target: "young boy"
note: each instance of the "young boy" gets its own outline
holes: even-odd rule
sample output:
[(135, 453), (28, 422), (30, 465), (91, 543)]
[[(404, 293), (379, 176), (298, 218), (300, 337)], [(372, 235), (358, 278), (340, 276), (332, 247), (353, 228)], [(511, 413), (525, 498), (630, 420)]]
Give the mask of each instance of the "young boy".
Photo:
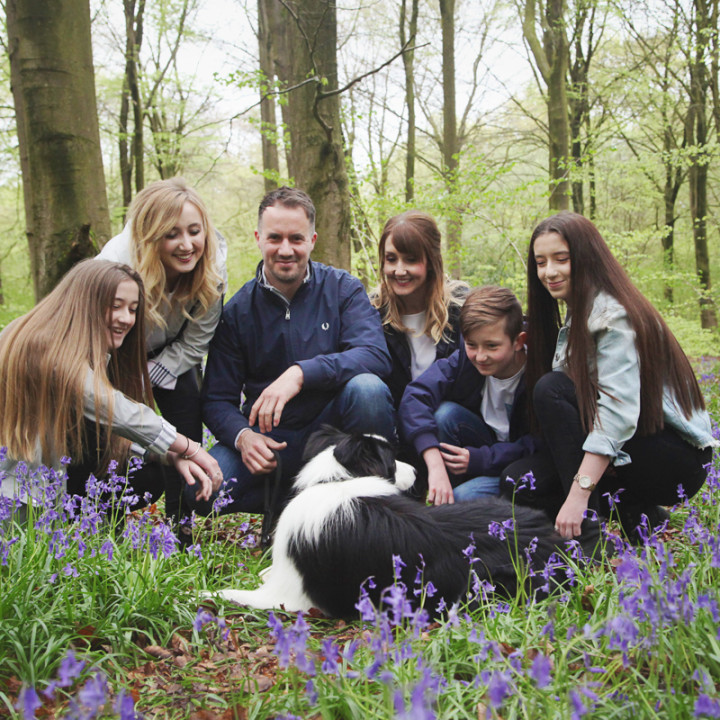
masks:
[(524, 379), (526, 356), (522, 307), (511, 290), (495, 286), (484, 286), (470, 292), (460, 313), (460, 327), (464, 342), (450, 357), (436, 361), (428, 370), (407, 386), (399, 408), (399, 424), (403, 440), (412, 445), (425, 462), (428, 473), (428, 501), (437, 505), (480, 496), (498, 494), (499, 475), (508, 464), (534, 451), (534, 442), (530, 435)]

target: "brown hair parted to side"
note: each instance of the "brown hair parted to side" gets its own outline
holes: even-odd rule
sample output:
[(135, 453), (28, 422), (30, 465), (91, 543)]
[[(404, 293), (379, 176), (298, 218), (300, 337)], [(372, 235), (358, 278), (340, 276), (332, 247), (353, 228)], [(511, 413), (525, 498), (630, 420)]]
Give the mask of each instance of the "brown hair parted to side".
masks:
[(521, 304), (512, 291), (503, 287), (490, 285), (476, 288), (470, 291), (461, 310), (460, 317), (460, 328), (464, 337), (481, 327), (494, 323), (501, 319), (505, 319), (505, 333), (514, 341), (523, 329), (523, 313)]
[(426, 286), (426, 302), (427, 308), (426, 325), (424, 331), (437, 345), (448, 328), (448, 307), (452, 304), (461, 304), (466, 284), (449, 280), (444, 273), (440, 231), (433, 217), (427, 213), (416, 210), (409, 210), (391, 218), (385, 223), (378, 246), (378, 255), (381, 280), (372, 302), (376, 307), (385, 309), (382, 323), (402, 332), (408, 332), (407, 328), (403, 325), (401, 317), (404, 313), (398, 298), (389, 287), (383, 270), (387, 241), (390, 237), (395, 248), (400, 253), (426, 259), (427, 270)]
[(316, 210), (311, 198), (303, 190), (283, 186), (272, 191), (266, 194), (260, 203), (258, 211), (258, 228), (262, 221), (262, 216), (265, 210), (278, 204), (290, 208), (301, 207), (305, 213), (313, 232), (315, 227)]

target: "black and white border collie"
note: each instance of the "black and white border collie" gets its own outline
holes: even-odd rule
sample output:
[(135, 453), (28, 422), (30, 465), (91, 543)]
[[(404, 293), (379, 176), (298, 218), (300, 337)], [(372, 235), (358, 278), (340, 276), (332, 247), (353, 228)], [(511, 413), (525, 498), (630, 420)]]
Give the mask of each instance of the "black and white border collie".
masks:
[[(448, 607), (466, 596), (471, 582), (471, 570), (504, 594), (515, 594), (518, 584), (518, 572), (529, 565), (538, 570), (563, 542), (543, 513), (491, 498), (450, 505), (427, 506), (401, 493), (413, 485), (416, 473), (410, 465), (396, 460), (393, 447), (384, 438), (372, 435), (350, 435), (325, 426), (309, 437), (304, 459), (311, 458), (296, 477), (291, 498), (279, 518), (275, 532), (271, 567), (264, 573), (263, 584), (256, 590), (223, 590), (206, 594), (258, 609), (282, 608), (287, 611), (308, 611), (314, 607), (331, 617), (356, 618), (361, 583), (376, 607), (380, 606), (382, 590), (399, 580), (408, 588), (408, 600), (415, 605), (419, 602), (412, 591), (420, 567), (424, 584), (432, 583), (436, 592), (425, 600), (425, 608), (434, 613), (441, 598)], [(541, 581), (523, 578), (529, 591), (539, 588)], [(399, 565), (393, 556), (399, 556), (405, 565), (396, 578)]]

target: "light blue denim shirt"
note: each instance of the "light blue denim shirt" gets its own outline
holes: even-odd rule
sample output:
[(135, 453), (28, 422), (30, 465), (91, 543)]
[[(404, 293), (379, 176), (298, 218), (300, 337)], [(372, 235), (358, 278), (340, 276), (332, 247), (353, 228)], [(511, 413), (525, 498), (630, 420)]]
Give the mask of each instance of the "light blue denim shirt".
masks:
[[(588, 319), (588, 326), (596, 348), (596, 354), (588, 359), (591, 369), (596, 366), (599, 388), (596, 416), (593, 429), (588, 435), (583, 446), (584, 451), (611, 457), (614, 465), (625, 465), (631, 462), (630, 456), (622, 450), (622, 445), (636, 434), (640, 411), (640, 365), (635, 342), (635, 333), (630, 325), (625, 307), (607, 293), (600, 292), (596, 297)], [(664, 424), (676, 430), (684, 440), (696, 447), (718, 446), (718, 442), (713, 438), (710, 419), (706, 411), (695, 410), (688, 419), (677, 404), (671, 390), (666, 387), (663, 396)], [(558, 335), (552, 370), (565, 372), (566, 366), (568, 333), (571, 320), (569, 316)]]

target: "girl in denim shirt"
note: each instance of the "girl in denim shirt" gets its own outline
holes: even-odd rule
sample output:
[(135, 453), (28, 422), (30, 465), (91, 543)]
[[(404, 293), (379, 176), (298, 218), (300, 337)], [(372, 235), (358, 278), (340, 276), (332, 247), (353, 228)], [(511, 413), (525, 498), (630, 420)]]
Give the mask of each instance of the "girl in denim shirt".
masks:
[[(607, 497), (618, 499), (618, 514), (626, 535), (635, 540), (644, 513), (651, 528), (669, 517), (661, 505), (673, 505), (681, 498), (694, 496), (705, 481), (715, 441), (704, 401), (690, 363), (659, 313), (635, 287), (591, 221), (575, 213), (564, 212), (542, 221), (532, 234), (528, 262), (528, 313), (529, 327), (527, 383), (535, 418), (547, 446), (545, 451), (512, 464), (504, 471), (506, 481), (533, 472), (533, 487), (515, 487), (512, 482), (501, 482), (502, 493), (515, 496), (515, 501), (544, 508), (552, 518), (564, 538), (579, 537), (586, 548), (592, 547), (599, 536), (598, 512), (607, 513)], [(567, 306), (566, 322), (561, 323), (559, 300)]]

